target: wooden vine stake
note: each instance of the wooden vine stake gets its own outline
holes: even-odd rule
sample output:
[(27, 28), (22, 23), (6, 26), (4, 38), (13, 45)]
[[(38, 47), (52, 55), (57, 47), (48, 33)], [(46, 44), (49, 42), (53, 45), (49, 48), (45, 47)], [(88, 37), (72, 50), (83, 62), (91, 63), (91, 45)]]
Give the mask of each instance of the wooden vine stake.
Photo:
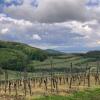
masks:
[(51, 95), (53, 91), (53, 64), (52, 57), (50, 57), (51, 70)]
[(23, 79), (24, 87), (24, 91), (26, 97), (27, 89), (27, 77), (26, 66), (24, 69), (24, 81)]
[(8, 72), (9, 71), (5, 70), (5, 94), (7, 92), (7, 88), (8, 80)]
[(71, 62), (70, 71), (70, 80), (69, 87), (71, 90), (72, 86), (72, 68), (73, 66)]

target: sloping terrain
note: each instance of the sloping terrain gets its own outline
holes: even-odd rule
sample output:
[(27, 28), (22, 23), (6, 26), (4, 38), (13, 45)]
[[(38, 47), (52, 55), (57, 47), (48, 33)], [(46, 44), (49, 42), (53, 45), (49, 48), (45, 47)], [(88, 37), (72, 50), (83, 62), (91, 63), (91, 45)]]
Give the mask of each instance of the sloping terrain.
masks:
[(48, 56), (46, 52), (40, 49), (29, 46), (25, 44), (14, 42), (10, 42), (0, 41), (0, 66), (5, 69), (18, 70), (22, 67), (21, 66), (23, 67), (27, 65), (25, 64), (27, 64), (32, 60), (37, 60), (42, 61), (46, 59), (47, 59)]

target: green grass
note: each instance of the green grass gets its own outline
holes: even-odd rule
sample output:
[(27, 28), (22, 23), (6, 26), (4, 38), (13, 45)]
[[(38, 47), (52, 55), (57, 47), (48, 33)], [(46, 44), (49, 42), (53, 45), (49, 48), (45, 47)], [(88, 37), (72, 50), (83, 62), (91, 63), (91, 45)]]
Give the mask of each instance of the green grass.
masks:
[[(73, 63), (74, 66), (77, 66), (79, 64), (86, 64), (86, 62), (90, 59), (88, 58), (81, 58), (83, 57), (72, 55), (74, 56), (67, 59), (64, 57), (64, 59), (62, 59), (63, 57), (61, 59), (59, 58), (60, 59), (55, 58), (57, 59), (54, 58), (52, 64), (53, 62), (53, 67), (56, 68), (69, 68), (71, 63)], [(35, 69), (39, 69), (42, 68), (40, 69), (45, 68), (51, 68), (50, 59), (46, 59), (46, 60), (42, 62), (38, 61), (32, 61), (30, 65), (33, 66), (34, 66)]]
[(87, 90), (82, 92), (78, 92), (69, 96), (53, 96), (41, 97), (38, 99), (31, 99), (34, 100), (100, 100), (100, 89), (97, 89), (93, 90)]

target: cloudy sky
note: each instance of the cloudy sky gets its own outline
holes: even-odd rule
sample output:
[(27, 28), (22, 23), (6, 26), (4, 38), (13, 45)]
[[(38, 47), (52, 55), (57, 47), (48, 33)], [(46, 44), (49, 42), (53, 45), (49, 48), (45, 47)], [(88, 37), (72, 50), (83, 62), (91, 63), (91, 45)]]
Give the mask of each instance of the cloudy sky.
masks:
[(31, 45), (31, 46), (40, 48), (45, 49), (53, 49), (68, 52), (85, 52), (89, 50), (100, 50), (100, 0), (0, 0), (0, 40), (13, 41), (25, 43)]

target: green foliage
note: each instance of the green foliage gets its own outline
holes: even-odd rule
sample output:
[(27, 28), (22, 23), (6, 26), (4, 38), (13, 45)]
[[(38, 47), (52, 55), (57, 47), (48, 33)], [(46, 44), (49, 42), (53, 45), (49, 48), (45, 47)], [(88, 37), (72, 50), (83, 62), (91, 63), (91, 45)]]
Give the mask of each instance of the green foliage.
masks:
[(87, 52), (85, 56), (87, 57), (94, 58), (96, 59), (94, 60), (100, 60), (100, 51), (89, 51), (91, 52)]
[(28, 57), (32, 60), (40, 60), (41, 61), (46, 59), (47, 57), (47, 53), (44, 51), (40, 49), (32, 47), (22, 43), (12, 42), (8, 42), (0, 41), (0, 48), (7, 48), (11, 49), (18, 50), (26, 54), (27, 56), (28, 54)]
[(29, 65), (27, 64), (29, 64), (31, 60), (37, 60), (41, 61), (45, 60), (48, 56), (46, 52), (45, 54), (45, 51), (42, 50), (37, 48), (34, 48), (25, 44), (14, 42), (8, 42), (0, 41), (0, 67), (4, 69), (15, 70), (23, 70), (24, 68), (25, 67)]
[(22, 70), (25, 66), (27, 63), (27, 55), (26, 55), (20, 51), (15, 50), (11, 49), (4, 48), (0, 48), (0, 67), (2, 67), (4, 69), (17, 70)]
[[(35, 99), (36, 100), (100, 100), (100, 89), (96, 89), (94, 90), (89, 90), (82, 92), (74, 93), (73, 95), (67, 96), (52, 96), (42, 97), (38, 99)], [(34, 99), (33, 99), (33, 100), (34, 100)]]

